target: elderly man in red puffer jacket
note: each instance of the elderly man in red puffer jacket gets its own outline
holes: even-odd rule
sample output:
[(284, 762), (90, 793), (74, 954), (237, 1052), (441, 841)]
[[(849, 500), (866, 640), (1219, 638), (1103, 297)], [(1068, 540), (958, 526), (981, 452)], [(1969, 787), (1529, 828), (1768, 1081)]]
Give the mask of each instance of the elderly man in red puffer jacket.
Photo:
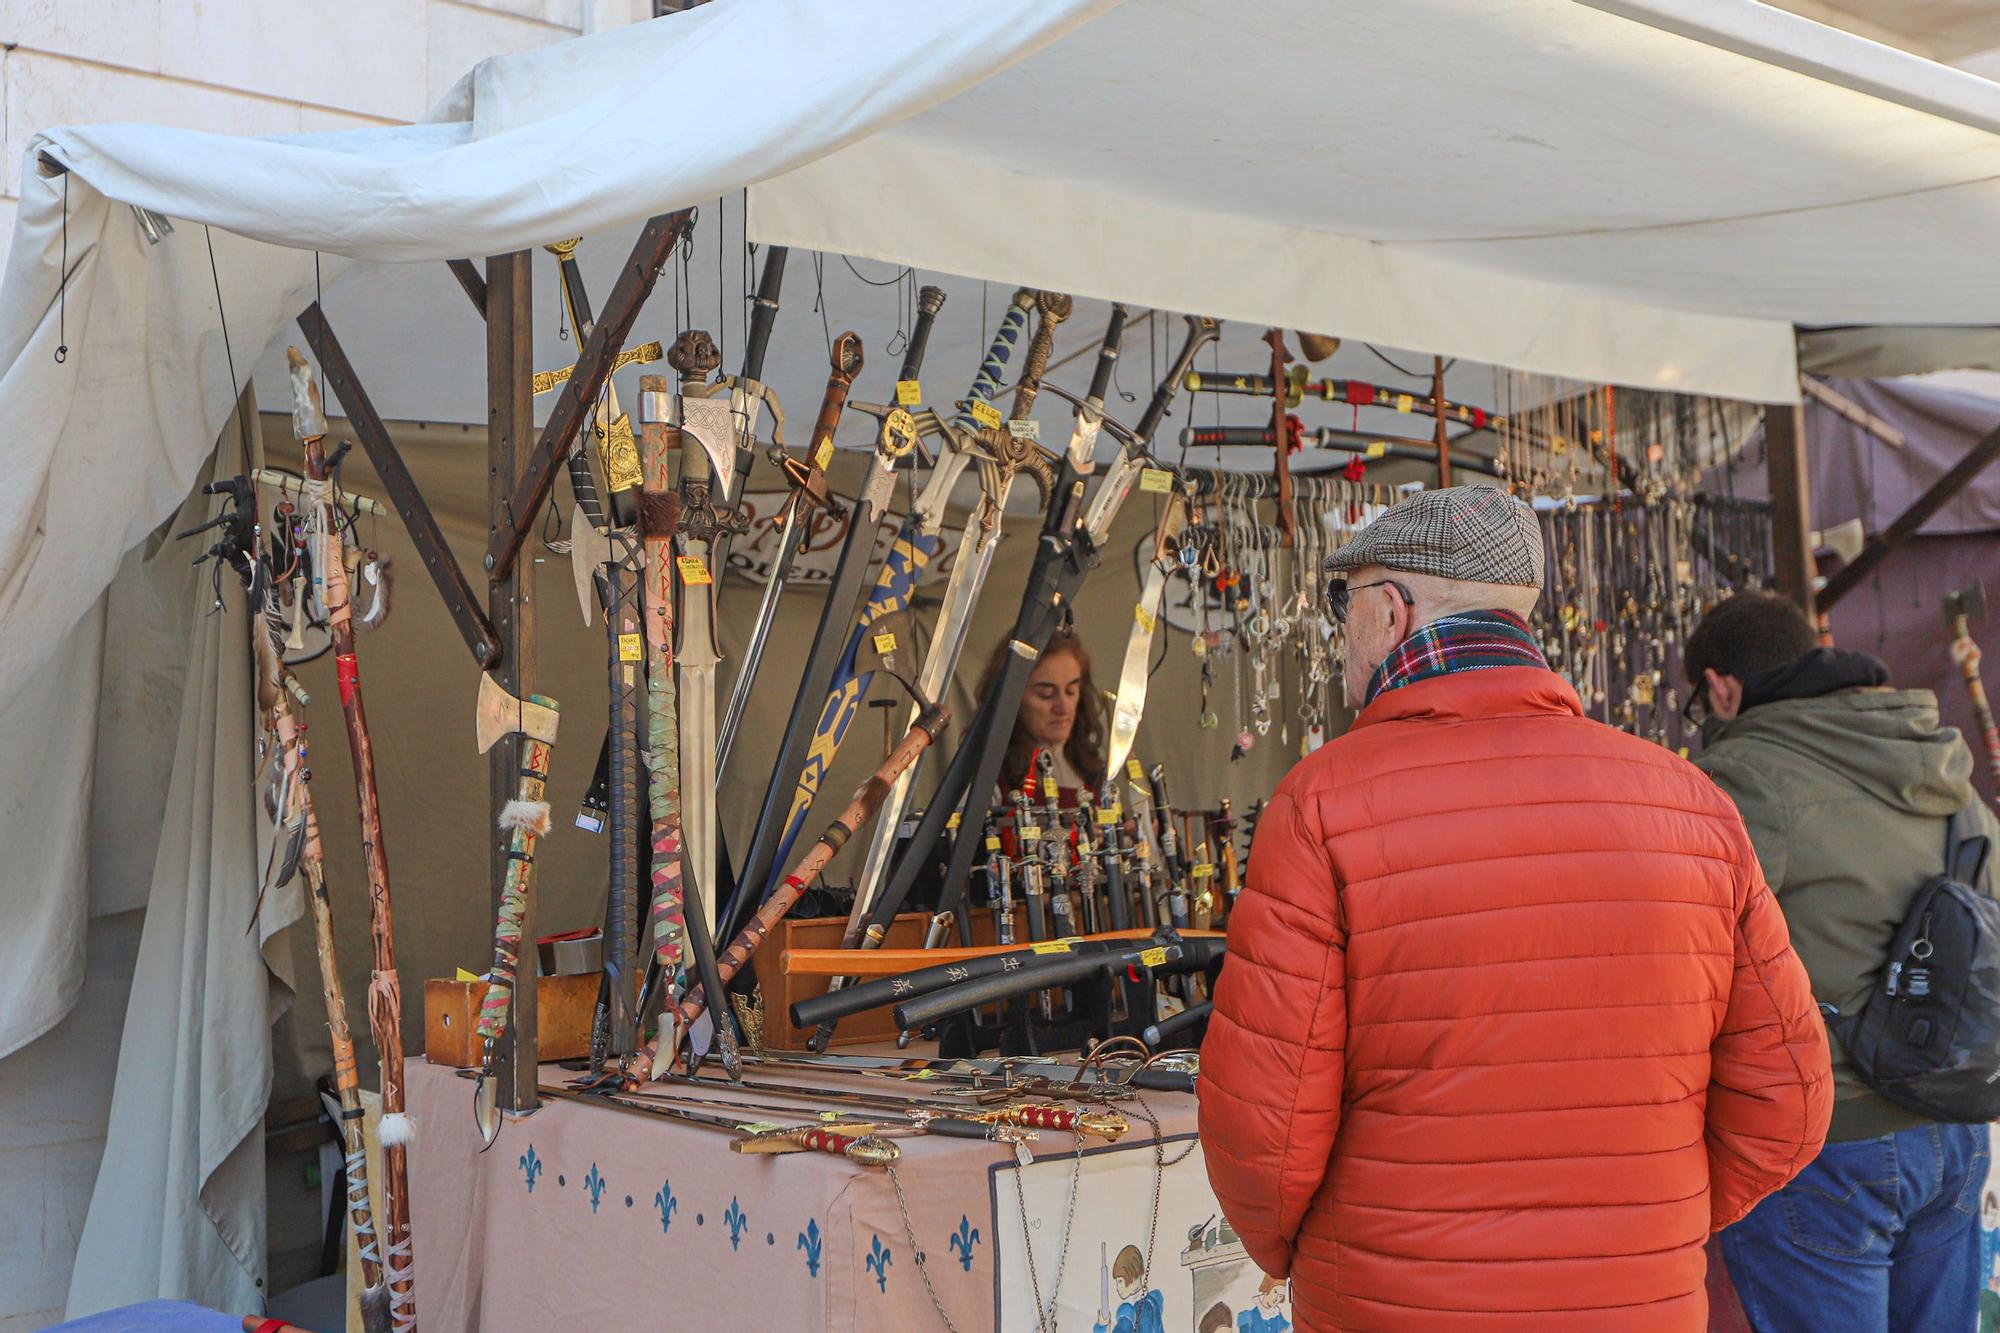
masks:
[(1333, 617), (1347, 626), (1345, 681), (1355, 723), (1288, 773), (1260, 821), (1203, 1052), (1199, 1124), (1211, 1183), (1250, 1257), (1271, 1275), (1290, 1277), (1302, 1330), (1703, 1330), (1706, 1324), (1704, 1242), (1811, 1161), (1827, 1130), (1832, 1094), (1826, 1036), (1787, 930), (1731, 801), (1680, 757), (1585, 718), (1575, 691), (1543, 661), (1525, 620), (1542, 586), (1543, 548), (1533, 511), (1498, 488), (1464, 487), (1419, 493), (1395, 506), (1328, 561)]

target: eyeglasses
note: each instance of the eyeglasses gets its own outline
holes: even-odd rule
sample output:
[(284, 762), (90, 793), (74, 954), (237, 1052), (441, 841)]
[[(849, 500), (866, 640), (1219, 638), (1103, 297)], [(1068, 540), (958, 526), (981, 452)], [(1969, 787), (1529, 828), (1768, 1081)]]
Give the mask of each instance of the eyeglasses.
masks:
[(1392, 587), (1400, 596), (1405, 606), (1413, 608), (1415, 604), (1414, 596), (1406, 586), (1396, 580), (1386, 580), (1350, 587), (1345, 579), (1336, 579), (1329, 582), (1326, 595), (1329, 610), (1336, 623), (1344, 626), (1348, 621), (1352, 593), (1377, 587)]
[(1695, 684), (1681, 710), (1682, 720), (1690, 726), (1699, 727), (1709, 716), (1709, 705), (1706, 680)]

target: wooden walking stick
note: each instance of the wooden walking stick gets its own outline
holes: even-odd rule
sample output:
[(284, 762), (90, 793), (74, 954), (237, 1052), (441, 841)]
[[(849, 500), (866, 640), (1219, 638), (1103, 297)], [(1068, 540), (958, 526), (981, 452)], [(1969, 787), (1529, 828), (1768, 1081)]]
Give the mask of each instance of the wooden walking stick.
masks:
[(267, 894), (303, 871), (312, 919), (332, 1057), (349, 1224), (357, 1243), (363, 1283), (358, 1306), (364, 1333), (390, 1333), (390, 1308), (369, 1190), (364, 1124), (353, 1045), (336, 951), (319, 828), (310, 795), (306, 726), (292, 710), (293, 692), (302, 706), (310, 701), (282, 666), (278, 644), (283, 632), (263, 550), (256, 488), (249, 478), (242, 476), (204, 488), (209, 493), (227, 493), (232, 498), (221, 517), (177, 536), (183, 537), (224, 525), (224, 535), (202, 558), (225, 562), (244, 579), (260, 721), (258, 778), (266, 809), (275, 824), (273, 843), (250, 924), (252, 930)]
[(1986, 612), (1983, 584), (1975, 580), (1964, 589), (1947, 595), (1943, 603), (1945, 615), (1953, 635), (1950, 651), (1964, 678), (1976, 721), (1984, 741), (1990, 774), (2000, 783), (2000, 730), (1984, 689), (1980, 673), (1981, 650), (1971, 636), (1968, 624), (1974, 620), (1984, 621)]
[(372, 970), (368, 993), (369, 1018), (379, 1057), (382, 1106), (380, 1133), (384, 1173), (385, 1256), (393, 1324), (398, 1333), (411, 1333), (416, 1328), (407, 1151), (415, 1136), (415, 1126), (405, 1109), (400, 986), (395, 962), (389, 878), (371, 746), (360, 687), (341, 520), (323, 444), (326, 428), (318, 386), (303, 355), (294, 347), (288, 349), (294, 403), (292, 424), (302, 447), (312, 510), (310, 529), (314, 590), (326, 614), (355, 778), (364, 860), (369, 887)]

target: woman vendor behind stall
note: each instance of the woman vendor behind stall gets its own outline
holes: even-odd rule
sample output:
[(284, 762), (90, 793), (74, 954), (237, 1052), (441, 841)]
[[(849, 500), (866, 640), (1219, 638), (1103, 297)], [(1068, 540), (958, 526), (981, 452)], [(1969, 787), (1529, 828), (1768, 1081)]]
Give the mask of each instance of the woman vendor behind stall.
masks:
[[(1073, 802), (1076, 789), (1086, 785), (1094, 794), (1105, 780), (1106, 736), (1104, 702), (1092, 679), (1089, 655), (1082, 642), (1069, 628), (1059, 629), (1037, 661), (1015, 719), (1001, 771), (1000, 791), (1010, 793), (1021, 789), (1037, 749), (1049, 749), (1053, 758), (1053, 777), (1066, 794), (1065, 803)], [(1009, 651), (1009, 641), (1003, 640), (996, 648), (980, 681), (979, 694), (984, 698), (994, 686)]]

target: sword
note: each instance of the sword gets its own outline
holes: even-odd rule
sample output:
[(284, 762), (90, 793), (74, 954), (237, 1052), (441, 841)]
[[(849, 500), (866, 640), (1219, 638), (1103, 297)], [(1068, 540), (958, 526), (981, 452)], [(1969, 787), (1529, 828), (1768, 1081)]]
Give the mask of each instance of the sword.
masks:
[(862, 344), (857, 334), (845, 331), (830, 347), (831, 366), (823, 400), (803, 461), (785, 458), (782, 465), (794, 485), (783, 511), (779, 540), (757, 616), (723, 719), (715, 764), (717, 775), (724, 774), (750, 690), (761, 664), (779, 601), (797, 555), (803, 553), (814, 516), (823, 509), (840, 514), (828, 495), (824, 472), (834, 457), (834, 437), (853, 379), (863, 366)]
[(1113, 708), (1106, 772), (1113, 775), (1121, 769), (1132, 748), (1147, 697), (1153, 641), (1167, 577), (1179, 562), (1178, 539), (1189, 518), (1189, 503), (1184, 494), (1177, 490), (1170, 494), (1156, 527), (1152, 558), (1148, 561), (1128, 640)]
[[(1014, 473), (987, 472), (981, 478), (991, 489), (983, 489), (978, 522), (967, 527), (939, 612), (937, 625), (915, 684), (924, 698), (942, 697), (962, 654), (974, 606), (990, 568), (996, 530)], [(865, 922), (895, 848), (897, 831), (913, 790), (914, 771), (898, 781), (885, 802), (883, 816), (872, 837), (857, 878), (855, 900), (843, 937), (843, 947), (860, 947)], [(976, 424), (970, 403), (987, 401), (996, 390), (1012, 344), (1035, 296), (1027, 288), (1018, 291), (967, 398), (967, 412), (951, 422), (951, 454), (961, 469), (977, 445), (964, 432)], [(934, 477), (917, 509), (932, 505), (939, 524), (958, 472)], [(1021, 381), (1031, 406), (1048, 358), (1044, 352), (1040, 367), (1033, 367), (1033, 345)], [(1017, 392), (1016, 419), (1022, 419), (1023, 403)], [(838, 989), (847, 979), (836, 978), (832, 989)]]
[[(731, 416), (737, 430), (732, 482), (724, 491), (724, 509), (737, 513), (754, 459), (755, 439), (759, 413), (768, 404), (773, 416), (772, 443), (782, 451), (784, 414), (776, 393), (761, 381), (770, 336), (779, 307), (781, 285), (788, 257), (788, 247), (772, 246), (767, 252), (746, 334), (744, 355), (739, 374), (721, 381), (729, 388)], [(718, 532), (714, 549), (714, 563), (718, 579), (726, 572), (734, 531)]]
[(719, 534), (734, 528), (736, 516), (715, 503), (727, 495), (734, 477), (733, 429), (727, 399), (716, 395), (721, 386), (706, 383), (720, 360), (707, 333), (692, 329), (677, 339), (668, 361), (680, 375), (679, 393), (668, 407), (681, 438), (679, 553), (676, 563), (681, 587), (675, 658), (680, 732), (682, 855), (700, 886), (716, 885), (717, 833), (715, 803), (715, 676), (721, 657), (715, 638), (713, 546)]
[(581, 1091), (563, 1085), (544, 1085), (539, 1090), (543, 1096), (577, 1101), (631, 1113), (663, 1117), (724, 1130), (736, 1135), (731, 1144), (732, 1151), (763, 1154), (813, 1151), (839, 1155), (864, 1166), (885, 1166), (900, 1158), (900, 1147), (875, 1134), (873, 1124), (830, 1122), (787, 1126), (762, 1122), (745, 1122), (742, 1117), (663, 1104), (653, 1100), (639, 1101), (598, 1091)]
[[(916, 528), (915, 516), (905, 522), (891, 545), (872, 597), (860, 605), (877, 530), (888, 512), (896, 467), (917, 448), (917, 431), (911, 413), (902, 407), (855, 406), (883, 419), (878, 441), (861, 485), (780, 744), (778, 756), (732, 896), (722, 914), (718, 933), (729, 935), (761, 898), (779, 861), (781, 839), (790, 825), (793, 793), (807, 771), (815, 791), (868, 682), (854, 671), (855, 657), (872, 623), (906, 606), (916, 579), (939, 543)], [(926, 286), (920, 295), (918, 317), (905, 353), (900, 384), (909, 384), (913, 399), (929, 333), (945, 298), (941, 290)]]

